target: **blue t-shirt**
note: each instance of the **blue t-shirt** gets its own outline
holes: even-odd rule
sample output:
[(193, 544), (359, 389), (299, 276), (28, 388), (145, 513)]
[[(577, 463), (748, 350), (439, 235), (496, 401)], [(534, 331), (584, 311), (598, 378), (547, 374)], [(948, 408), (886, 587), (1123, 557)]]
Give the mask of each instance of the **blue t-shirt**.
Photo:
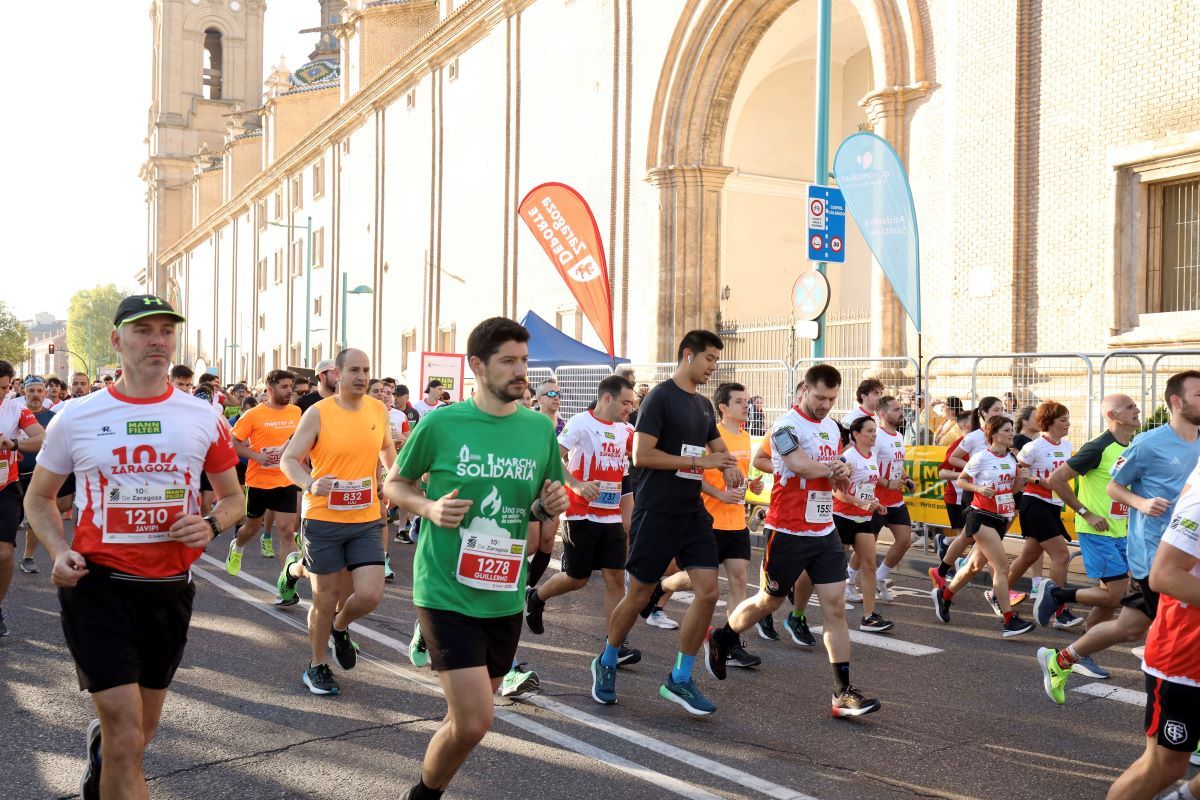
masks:
[(1128, 539), (1128, 558), (1133, 578), (1145, 579), (1148, 575), (1161, 538), (1172, 516), (1175, 504), (1200, 456), (1200, 438), (1191, 442), (1182, 440), (1168, 424), (1135, 436), (1129, 447), (1113, 466), (1112, 478), (1142, 498), (1162, 497), (1170, 502), (1169, 508), (1158, 517), (1150, 517), (1133, 508), (1129, 510)]
[[(36, 466), (37, 453), (26, 453), (22, 452), (18, 467), (20, 475), (31, 475)], [(34, 414), (34, 417), (43, 428), (47, 427), (54, 416), (54, 412), (45, 407), (43, 410)]]

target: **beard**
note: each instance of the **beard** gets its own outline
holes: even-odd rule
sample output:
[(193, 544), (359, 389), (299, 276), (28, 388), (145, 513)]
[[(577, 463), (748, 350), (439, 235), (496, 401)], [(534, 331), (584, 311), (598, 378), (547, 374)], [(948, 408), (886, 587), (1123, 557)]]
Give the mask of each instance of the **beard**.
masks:
[(523, 398), (527, 385), (526, 379), (515, 379), (506, 383), (489, 379), (485, 381), (484, 385), (492, 395), (503, 402), (510, 402), (519, 401)]

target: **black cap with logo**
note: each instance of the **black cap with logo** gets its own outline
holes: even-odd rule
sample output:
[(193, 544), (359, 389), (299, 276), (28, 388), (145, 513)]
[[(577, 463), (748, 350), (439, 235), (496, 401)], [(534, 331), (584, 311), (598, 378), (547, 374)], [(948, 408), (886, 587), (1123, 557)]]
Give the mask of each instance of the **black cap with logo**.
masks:
[(152, 295), (134, 295), (123, 299), (119, 305), (114, 317), (114, 327), (119, 327), (127, 323), (150, 316), (159, 315), (164, 315), (172, 317), (180, 322), (185, 322), (186, 318), (177, 312), (173, 308), (167, 301)]

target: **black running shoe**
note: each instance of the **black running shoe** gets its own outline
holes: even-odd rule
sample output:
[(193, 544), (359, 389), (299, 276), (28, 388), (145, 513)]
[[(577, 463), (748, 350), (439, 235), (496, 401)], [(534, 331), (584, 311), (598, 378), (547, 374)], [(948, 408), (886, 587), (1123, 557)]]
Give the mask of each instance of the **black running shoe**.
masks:
[(543, 601), (537, 596), (537, 591), (535, 586), (528, 586), (526, 593), (526, 621), (530, 631), (536, 635), (542, 635), (544, 632), (543, 613), (545, 605)]
[(867, 632), (882, 633), (890, 630), (895, 626), (892, 622), (885, 619), (877, 613), (872, 614), (862, 618), (859, 628), (860, 631)]
[(628, 646), (628, 642), (624, 641), (621, 646), (618, 653), (618, 666), (630, 666), (639, 663), (642, 658), (642, 654), (640, 650)]
[(1009, 638), (1014, 637), (1028, 632), (1034, 629), (1034, 624), (1023, 619), (1014, 613), (1010, 620), (1003, 624), (1003, 638)]
[(0, 607), (0, 637), (4, 637), (8, 636), (10, 632), (6, 620), (3, 609)]
[(400, 528), (394, 536), (394, 541), (398, 543), (412, 545), (413, 541), (409, 533), (409, 528)]
[(785, 621), (785, 627), (796, 644), (806, 647), (815, 647), (816, 640), (808, 626), (806, 617), (797, 617), (789, 614)]
[(703, 644), (706, 666), (711, 675), (719, 680), (725, 680), (727, 676), (727, 664), (733, 643), (727, 640), (722, 629), (710, 627)]
[(775, 628), (772, 615), (767, 615), (756, 623), (756, 629), (759, 636), (763, 639), (771, 641), (778, 641), (780, 637)]
[(865, 715), (880, 710), (881, 704), (879, 700), (864, 697), (861, 692), (852, 686), (848, 686), (841, 694), (833, 697), (832, 704), (832, 713), (834, 717), (849, 717)]
[(933, 603), (935, 615), (941, 622), (948, 623), (950, 618), (950, 608), (952, 604), (951, 600), (945, 598), (942, 591), (936, 587), (931, 590), (931, 596)]
[(101, 754), (101, 746), (100, 723), (98, 719), (93, 719), (89, 724), (86, 734), (86, 768), (81, 780), (79, 789), (82, 800), (100, 800)]
[(357, 660), (357, 645), (352, 641), (348, 629), (340, 632), (335, 629), (331, 632), (330, 644), (333, 648), (336, 660), (341, 668), (348, 671), (355, 668)]
[(319, 695), (337, 695), (340, 689), (328, 665), (323, 663), (315, 666), (311, 666), (302, 674), (302, 681), (311, 693)]
[(742, 668), (752, 668), (761, 665), (761, 658), (746, 651), (744, 641), (739, 641), (738, 644), (732, 645), (728, 650), (727, 665)]
[(660, 581), (655, 586), (649, 601), (640, 611), (640, 618), (647, 619), (656, 608), (659, 601), (665, 593)]

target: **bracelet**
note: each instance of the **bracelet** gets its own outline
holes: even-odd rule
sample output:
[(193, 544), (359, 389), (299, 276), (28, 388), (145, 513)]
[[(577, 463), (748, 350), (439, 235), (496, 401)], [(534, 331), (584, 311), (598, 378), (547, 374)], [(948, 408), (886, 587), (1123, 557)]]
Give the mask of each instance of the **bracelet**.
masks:
[(531, 507), (531, 513), (534, 518), (542, 522), (549, 521), (553, 519), (552, 515), (548, 514), (540, 496), (533, 503)]
[(695, 456), (691, 456), (691, 469), (694, 471), (696, 468), (696, 460)]
[(202, 518), (208, 524), (213, 534), (211, 542), (220, 536), (221, 529), (214, 515), (209, 515)]

